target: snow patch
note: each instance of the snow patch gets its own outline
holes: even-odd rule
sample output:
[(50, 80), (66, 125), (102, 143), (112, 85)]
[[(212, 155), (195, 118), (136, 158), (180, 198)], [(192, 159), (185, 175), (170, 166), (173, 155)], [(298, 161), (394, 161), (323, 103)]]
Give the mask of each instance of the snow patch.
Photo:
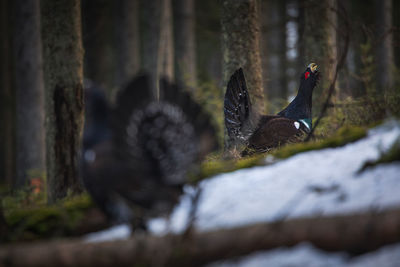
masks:
[[(400, 197), (398, 193), (400, 189), (400, 164), (395, 162), (368, 169), (360, 174), (356, 173), (366, 161), (376, 159), (394, 143), (400, 137), (400, 127), (398, 122), (390, 122), (369, 132), (367, 137), (356, 142), (340, 147), (302, 153), (268, 166), (256, 167), (218, 175), (212, 178), (202, 181), (199, 185), (201, 192), (196, 215), (195, 226), (200, 231), (234, 227), (261, 222), (269, 222), (284, 218), (292, 218), (308, 216), (341, 214), (361, 211), (386, 209), (400, 206)], [(169, 222), (162, 224), (159, 219), (150, 222), (148, 226), (153, 233), (164, 234), (169, 231), (177, 233), (184, 231), (191, 208), (191, 194), (187, 192), (195, 190), (190, 186), (185, 186), (186, 192), (172, 214)]]
[(396, 267), (400, 266), (400, 244), (390, 245), (363, 255), (351, 258), (345, 253), (330, 253), (319, 250), (308, 243), (303, 243), (291, 248), (280, 248), (264, 252), (256, 252), (241, 258), (234, 260), (221, 261), (208, 265), (208, 267), (248, 267), (269, 266), (273, 267), (280, 266), (303, 267), (303, 266), (314, 267), (370, 267), (382, 266), (387, 267)]

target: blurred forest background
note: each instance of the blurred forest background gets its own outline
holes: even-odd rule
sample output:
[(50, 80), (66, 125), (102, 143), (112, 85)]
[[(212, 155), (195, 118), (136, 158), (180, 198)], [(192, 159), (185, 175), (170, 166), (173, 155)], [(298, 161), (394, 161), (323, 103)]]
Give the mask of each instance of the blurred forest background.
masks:
[[(321, 137), (327, 136), (344, 124), (371, 125), (389, 116), (399, 115), (400, 106), (400, 1), (388, 0), (242, 0), (238, 1), (194, 0), (73, 0), (11, 1), (3, 0), (0, 4), (0, 102), (0, 180), (5, 192), (26, 186), (51, 188), (48, 197), (50, 204), (72, 192), (81, 192), (77, 158), (83, 126), (83, 79), (90, 81), (103, 89), (108, 99), (112, 102), (116, 92), (137, 74), (144, 71), (150, 73), (153, 81), (153, 90), (157, 92), (156, 79), (166, 76), (187, 88), (212, 114), (220, 130), (221, 144), (223, 137), (223, 98), (227, 81), (235, 69), (243, 67), (256, 108), (274, 114), (291, 101), (297, 92), (300, 75), (311, 61), (318, 64), (323, 77), (313, 96), (313, 118), (318, 116), (327, 96), (330, 85), (334, 83), (334, 93), (329, 102), (329, 120), (319, 133)], [(46, 170), (47, 157), (47, 185), (40, 182)], [(61, 131), (63, 145), (54, 143)], [(60, 151), (69, 154), (57, 163)], [(54, 87), (61, 86), (65, 89), (52, 91)]]

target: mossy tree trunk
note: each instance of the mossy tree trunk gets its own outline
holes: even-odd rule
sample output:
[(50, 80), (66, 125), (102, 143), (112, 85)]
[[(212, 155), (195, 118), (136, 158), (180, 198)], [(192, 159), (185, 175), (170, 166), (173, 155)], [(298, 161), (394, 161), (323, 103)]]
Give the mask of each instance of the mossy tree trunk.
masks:
[(175, 37), (176, 42), (175, 46), (176, 76), (177, 82), (182, 85), (190, 88), (195, 89), (197, 80), (196, 63), (196, 54), (195, 31), (195, 0), (176, 0), (174, 7), (174, 14), (176, 19), (174, 23), (175, 27)]
[[(304, 34), (301, 38), (304, 40), (305, 60), (305, 66), (312, 62), (316, 63), (319, 66), (322, 73), (322, 77), (321, 85), (314, 89), (313, 104), (316, 103), (318, 108), (318, 103), (322, 103), (326, 98), (320, 96), (325, 96), (335, 74), (338, 57), (337, 52), (336, 38), (337, 12), (337, 0), (311, 0), (303, 2), (305, 15), (304, 27)], [(314, 111), (318, 111), (315, 108)]]
[(15, 31), (14, 42), (15, 52), (16, 104), (16, 115), (17, 120), (16, 131), (16, 149), (17, 155), (16, 159), (17, 175), (15, 183), (16, 187), (21, 187), (26, 184), (28, 178), (32, 175), (42, 175), (45, 168), (44, 120), (44, 102), (43, 104), (44, 92), (42, 62), (42, 52), (40, 33), (40, 11), (39, 2), (35, 0), (17, 0), (15, 3)]
[(66, 195), (68, 191), (77, 192), (81, 190), (81, 184), (78, 178), (78, 164), (83, 124), (83, 112), (84, 108), (83, 97), (83, 54), (81, 32), (80, 0), (42, 0), (41, 5), (42, 31), (44, 62), (45, 99), (46, 113), (46, 149), (48, 202), (52, 203)]
[(375, 0), (376, 16), (376, 37), (378, 41), (376, 51), (376, 73), (377, 89), (381, 92), (393, 86), (394, 55), (392, 27), (393, 27), (392, 16), (392, 0)]
[(13, 51), (12, 32), (13, 27), (12, 23), (13, 5), (10, 1), (0, 1), (0, 55), (1, 59), (0, 68), (0, 147), (0, 181), (9, 185), (13, 185), (15, 174), (15, 96), (14, 83), (13, 64), (11, 55)]
[(115, 66), (116, 72), (116, 84), (120, 87), (127, 83), (139, 70), (140, 65), (139, 50), (140, 46), (139, 25), (139, 0), (119, 0), (115, 1), (115, 18), (116, 48), (117, 48), (116, 55), (116, 62)]
[(242, 67), (244, 71), (253, 107), (256, 111), (263, 112), (265, 108), (262, 78), (261, 61), (260, 57), (259, 40), (260, 31), (258, 17), (258, 1), (254, 0), (223, 0), (221, 24), (222, 24), (222, 39), (223, 61), (223, 80), (225, 85), (236, 69)]

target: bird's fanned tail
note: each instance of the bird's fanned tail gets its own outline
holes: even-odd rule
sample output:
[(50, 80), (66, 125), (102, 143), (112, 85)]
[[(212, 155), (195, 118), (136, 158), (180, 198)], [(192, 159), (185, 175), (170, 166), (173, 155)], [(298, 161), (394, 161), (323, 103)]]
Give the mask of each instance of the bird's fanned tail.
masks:
[(248, 93), (246, 82), (242, 68), (240, 68), (232, 75), (228, 83), (224, 101), (224, 106), (225, 124), (229, 138), (236, 144), (245, 144), (257, 126), (259, 115), (255, 112), (253, 112), (249, 94)]

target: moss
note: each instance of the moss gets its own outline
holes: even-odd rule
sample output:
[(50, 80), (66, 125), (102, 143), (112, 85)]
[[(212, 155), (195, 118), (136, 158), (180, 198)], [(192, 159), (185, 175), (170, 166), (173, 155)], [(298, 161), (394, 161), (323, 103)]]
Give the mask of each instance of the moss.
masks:
[(197, 175), (193, 175), (191, 181), (196, 182), (208, 177), (216, 175), (222, 173), (231, 172), (239, 169), (246, 168), (263, 165), (264, 160), (265, 158), (265, 154), (260, 154), (249, 157), (247, 157), (236, 160), (227, 160), (215, 159), (206, 161), (201, 164), (200, 169)]
[(2, 203), (4, 210), (4, 217), (10, 229), (7, 239), (11, 241), (28, 240), (69, 235), (73, 234), (75, 228), (83, 219), (88, 209), (94, 206), (88, 194), (83, 194), (79, 196), (68, 197), (60, 201), (53, 205), (48, 206), (43, 202), (27, 203), (20, 197), (22, 193), (12, 196), (8, 196), (3, 199)]
[(348, 143), (356, 141), (366, 136), (366, 129), (360, 127), (352, 126), (344, 126), (338, 130), (336, 134), (332, 136), (325, 139), (315, 141), (306, 143), (298, 143), (286, 146), (272, 152), (272, 155), (277, 158), (287, 158), (296, 154), (312, 150), (317, 150), (330, 147), (337, 147), (342, 146)]

